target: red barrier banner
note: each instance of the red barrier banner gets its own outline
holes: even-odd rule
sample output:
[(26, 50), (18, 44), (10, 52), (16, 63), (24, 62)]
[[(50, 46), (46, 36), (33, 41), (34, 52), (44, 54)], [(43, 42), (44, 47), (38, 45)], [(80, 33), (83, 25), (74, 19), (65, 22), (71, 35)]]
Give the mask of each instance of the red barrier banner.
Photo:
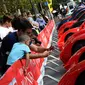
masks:
[(0, 85), (38, 85), (37, 81), (35, 80), (37, 76), (38, 77), (40, 74), (40, 72), (38, 76), (38, 72), (36, 73), (33, 71), (35, 70), (39, 71), (39, 69), (33, 67), (35, 66), (31, 63), (29, 63), (29, 66), (27, 72), (28, 72), (26, 76), (25, 77), (23, 66), (25, 66), (25, 59), (21, 60), (19, 60), (12, 65), (7, 71), (3, 77), (2, 77), (0, 81)]
[[(24, 66), (26, 61), (24, 60), (26, 59), (19, 60), (14, 63), (6, 72), (2, 78), (0, 78), (0, 85), (38, 85), (38, 82), (37, 81), (41, 74), (41, 71), (40, 70), (42, 66), (43, 61), (44, 63), (44, 58), (38, 58), (40, 59), (36, 59), (30, 60), (30, 61), (27, 72), (27, 75), (24, 74), (23, 66)], [(54, 26), (54, 22), (52, 19), (46, 26), (44, 29), (45, 30), (42, 30), (38, 36), (38, 39), (42, 42), (41, 46), (46, 47), (48, 46), (50, 39), (51, 34)]]
[[(49, 21), (49, 22), (46, 26), (40, 33), (38, 36), (38, 39), (42, 42), (41, 46), (43, 47), (47, 47), (49, 43), (51, 34), (54, 27), (54, 21), (53, 20)], [(41, 61), (40, 64), (42, 67), (42, 63), (44, 62), (44, 59), (41, 58), (40, 61)], [(41, 68), (41, 67), (40, 66), (40, 68)]]
[(47, 47), (50, 39), (50, 36), (54, 27), (54, 21), (52, 19), (40, 33), (38, 36), (38, 39), (42, 42), (42, 46)]

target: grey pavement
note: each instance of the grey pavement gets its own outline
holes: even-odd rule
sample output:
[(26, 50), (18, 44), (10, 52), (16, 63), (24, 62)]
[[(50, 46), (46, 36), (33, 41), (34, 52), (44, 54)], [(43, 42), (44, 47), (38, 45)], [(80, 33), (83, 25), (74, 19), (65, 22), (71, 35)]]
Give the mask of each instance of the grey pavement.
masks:
[(63, 63), (62, 62), (59, 58), (60, 51), (59, 50), (57, 44), (57, 39), (58, 41), (57, 36), (57, 30), (55, 29), (53, 33), (52, 40), (52, 44), (54, 47), (55, 48), (51, 54), (51, 55), (48, 56), (47, 65), (46, 63), (45, 70), (45, 76), (43, 78), (44, 84), (42, 85), (58, 85), (58, 83), (60, 80), (60, 79), (62, 76), (66, 71), (63, 67)]

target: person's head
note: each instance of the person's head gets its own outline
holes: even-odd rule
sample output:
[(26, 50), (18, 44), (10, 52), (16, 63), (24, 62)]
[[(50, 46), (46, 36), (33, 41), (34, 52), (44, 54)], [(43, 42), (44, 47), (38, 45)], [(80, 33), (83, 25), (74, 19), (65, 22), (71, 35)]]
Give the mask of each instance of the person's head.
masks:
[(29, 21), (25, 20), (27, 19), (19, 18), (18, 17), (12, 20), (12, 27), (16, 30), (18, 30), (17, 34), (18, 32), (18, 36), (23, 35), (21, 34), (26, 34), (30, 37), (32, 37), (33, 36), (32, 29), (33, 28)]
[(9, 27), (11, 27), (11, 23), (12, 17), (8, 16), (9, 15), (5, 15), (3, 16), (2, 25), (8, 28)]
[(27, 19), (27, 13), (25, 12), (23, 12), (22, 15), (23, 18)]
[(23, 35), (19, 36), (18, 37), (19, 42), (21, 42), (27, 45), (31, 44), (30, 43), (30, 37), (26, 34), (21, 34)]
[(41, 13), (42, 16), (46, 23), (48, 23), (49, 19), (47, 18), (49, 17)]
[(32, 38), (31, 40), (33, 44), (37, 44), (35, 45), (40, 46), (41, 45), (41, 41), (40, 41), (36, 38)]
[(27, 16), (29, 17), (33, 17), (32, 16), (31, 12), (27, 12)]
[(41, 14), (37, 14), (36, 17), (41, 18), (42, 18), (42, 15)]

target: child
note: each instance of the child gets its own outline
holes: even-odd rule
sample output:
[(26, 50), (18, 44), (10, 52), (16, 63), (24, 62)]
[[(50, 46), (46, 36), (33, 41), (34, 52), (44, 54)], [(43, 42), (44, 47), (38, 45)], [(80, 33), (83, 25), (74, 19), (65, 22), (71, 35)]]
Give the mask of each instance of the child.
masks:
[(29, 58), (30, 48), (28, 47), (30, 42), (30, 39), (28, 35), (24, 34), (20, 36), (19, 36), (18, 40), (19, 38), (19, 42), (18, 42), (14, 44), (10, 53), (7, 60), (7, 70), (8, 68), (9, 67), (16, 61), (23, 58), (25, 55), (26, 59), (26, 64), (24, 68), (26, 70), (28, 67), (29, 62)]

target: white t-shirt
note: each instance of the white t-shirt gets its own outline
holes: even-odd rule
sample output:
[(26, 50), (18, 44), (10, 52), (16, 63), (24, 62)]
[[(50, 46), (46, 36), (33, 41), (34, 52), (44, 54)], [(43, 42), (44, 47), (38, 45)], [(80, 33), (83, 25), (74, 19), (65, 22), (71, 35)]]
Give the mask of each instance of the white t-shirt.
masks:
[(10, 32), (9, 29), (4, 27), (0, 26), (0, 38), (2, 39)]
[(10, 27), (8, 28), (10, 32), (15, 32), (19, 30), (14, 30), (13, 27)]

